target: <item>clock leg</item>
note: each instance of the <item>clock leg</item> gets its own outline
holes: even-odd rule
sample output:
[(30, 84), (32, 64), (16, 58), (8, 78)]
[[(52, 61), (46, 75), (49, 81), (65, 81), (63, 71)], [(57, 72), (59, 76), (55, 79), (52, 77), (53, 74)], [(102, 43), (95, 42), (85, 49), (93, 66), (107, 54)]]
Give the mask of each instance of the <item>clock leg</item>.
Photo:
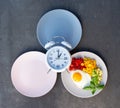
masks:
[(65, 70), (69, 73), (68, 69)]
[(51, 70), (50, 68), (47, 72), (47, 75)]

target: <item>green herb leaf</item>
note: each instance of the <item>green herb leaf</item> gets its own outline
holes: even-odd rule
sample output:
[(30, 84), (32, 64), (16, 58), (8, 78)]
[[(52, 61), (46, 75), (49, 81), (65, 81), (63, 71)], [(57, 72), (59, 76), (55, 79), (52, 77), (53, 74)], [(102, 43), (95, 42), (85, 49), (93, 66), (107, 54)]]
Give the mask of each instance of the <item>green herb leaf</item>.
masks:
[(104, 85), (99, 84), (97, 87), (98, 90), (100, 90), (104, 88)]
[(92, 73), (91, 82), (90, 80), (90, 85), (83, 88), (85, 90), (90, 90), (93, 95), (96, 91), (96, 90), (100, 90), (104, 88), (104, 85), (102, 84), (100, 84), (99, 78), (102, 76), (99, 76), (99, 70), (98, 69), (94, 69)]
[(92, 92), (93, 95), (96, 91), (96, 89), (93, 89)]
[(97, 75), (95, 68), (92, 72), (92, 77), (98, 76)]
[(92, 83), (93, 81), (95, 85), (98, 85), (98, 77), (96, 76), (92, 78)]
[(92, 90), (91, 86), (87, 86), (82, 89), (86, 90)]

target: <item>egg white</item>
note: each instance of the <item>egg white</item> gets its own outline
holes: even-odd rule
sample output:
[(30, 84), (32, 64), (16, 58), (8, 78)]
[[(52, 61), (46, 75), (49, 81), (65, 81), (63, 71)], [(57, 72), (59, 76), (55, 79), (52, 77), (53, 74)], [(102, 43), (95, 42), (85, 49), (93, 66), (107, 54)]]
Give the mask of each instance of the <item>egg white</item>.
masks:
[[(90, 75), (80, 70), (77, 70), (70, 72), (72, 80), (77, 87), (81, 89), (84, 88), (84, 87), (89, 85), (91, 80), (91, 79)], [(77, 82), (73, 80), (73, 77), (74, 73), (79, 73), (83, 76), (82, 77), (81, 81)]]

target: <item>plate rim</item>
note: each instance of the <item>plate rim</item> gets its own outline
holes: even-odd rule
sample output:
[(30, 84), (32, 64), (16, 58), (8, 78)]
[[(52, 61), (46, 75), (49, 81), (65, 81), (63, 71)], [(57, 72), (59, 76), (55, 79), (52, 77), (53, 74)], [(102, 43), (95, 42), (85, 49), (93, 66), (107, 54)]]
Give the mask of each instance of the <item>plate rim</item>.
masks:
[[(48, 11), (42, 15), (42, 17), (38, 20), (36, 28), (36, 33), (37, 39), (39, 43), (44, 49), (49, 50), (47, 49), (46, 49), (40, 40), (38, 34), (38, 29), (40, 21), (48, 14), (51, 12), (56, 11), (63, 11), (68, 13), (75, 17), (78, 21), (81, 29), (81, 33), (79, 41), (80, 42), (82, 38), (83, 33), (83, 29), (82, 24), (78, 17), (72, 12), (69, 10), (61, 8), (57, 8), (59, 9), (55, 9)], [(79, 43), (76, 45), (76, 46), (71, 49), (68, 50), (71, 51), (77, 47)]]
[[(55, 73), (55, 81), (53, 85), (49, 91), (41, 95), (38, 96), (31, 96), (24, 94), (19, 89), (17, 89), (17, 87), (14, 85), (15, 84), (12, 77), (12, 71), (15, 64), (22, 56), (26, 55), (26, 54), (33, 53), (35, 54), (36, 53), (42, 54), (42, 56), (45, 56), (45, 54), (43, 52), (40, 52), (40, 51), (29, 51), (22, 54), (20, 56), (17, 56), (17, 58), (14, 61), (12, 65), (11, 70), (10, 70), (10, 79), (11, 79), (11, 82), (13, 86), (16, 89), (17, 92), (19, 92), (22, 95), (27, 97), (30, 97), (31, 98), (41, 97), (49, 93), (54, 88), (55, 85), (57, 80), (57, 73), (54, 72)], [(45, 62), (45, 61), (44, 61)], [(46, 63), (45, 64), (46, 64)]]
[[(91, 98), (97, 95), (99, 95), (99, 93), (103, 91), (103, 89), (105, 89), (106, 86), (108, 81), (108, 70), (106, 65), (103, 59), (95, 53), (94, 52), (86, 51), (80, 51), (78, 52), (77, 52), (71, 55), (71, 59), (73, 57), (77, 54), (82, 53), (86, 53), (95, 55), (97, 58), (101, 59), (105, 67), (106, 71), (106, 81), (104, 87), (102, 90), (99, 90), (99, 92), (91, 96), (84, 96), (86, 97), (79, 96), (75, 94), (70, 90), (69, 91), (68, 87), (66, 87), (65, 83), (63, 83), (64, 82), (63, 79), (63, 73), (61, 73), (61, 78), (63, 84), (65, 89), (71, 94), (74, 96), (75, 96), (79, 98)], [(93, 59), (94, 59), (94, 58), (93, 57)], [(65, 70), (65, 72), (66, 72), (66, 71)]]

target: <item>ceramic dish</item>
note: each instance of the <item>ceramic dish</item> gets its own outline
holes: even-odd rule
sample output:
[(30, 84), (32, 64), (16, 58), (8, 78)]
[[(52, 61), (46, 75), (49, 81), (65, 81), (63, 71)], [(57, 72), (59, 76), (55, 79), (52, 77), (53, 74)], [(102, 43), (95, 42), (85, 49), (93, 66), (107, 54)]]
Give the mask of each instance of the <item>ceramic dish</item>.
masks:
[(19, 57), (17, 58), (12, 67), (11, 72), (11, 76), (12, 82), (15, 88), (22, 94), (29, 97), (39, 97), (44, 95), (48, 93), (53, 87), (56, 81), (57, 75), (57, 73), (51, 71), (48, 75), (47, 71), (50, 69), (46, 66), (45, 59), (45, 54), (44, 54), (40, 52), (35, 51), (31, 51), (23, 54)]
[[(55, 39), (53, 38), (60, 37), (64, 38), (65, 41), (69, 43), (70, 44), (66, 44), (72, 47), (72, 48), (68, 50), (70, 50), (74, 49), (79, 43), (81, 39), (82, 33), (82, 29), (81, 24), (77, 17), (72, 13), (66, 10), (62, 9), (56, 9), (48, 12), (44, 15), (42, 17), (39, 21), (37, 27), (37, 37), (40, 44), (45, 48), (46, 43), (50, 41), (52, 42), (55, 41), (55, 43), (59, 43), (58, 42), (57, 40), (53, 40)], [(59, 45), (61, 45), (60, 43)], [(60, 41), (60, 38), (59, 39)]]
[[(102, 90), (97, 90), (94, 95), (93, 93), (92, 95), (91, 91), (86, 90), (78, 88), (73, 82), (72, 80), (69, 72), (65, 71), (66, 72), (61, 73), (61, 76), (64, 87), (73, 95), (81, 98), (87, 98), (92, 97), (100, 93)], [(76, 58), (83, 57), (81, 58), (86, 57), (88, 57), (96, 60), (97, 64), (97, 66), (99, 66), (103, 72), (102, 77), (102, 81), (101, 81), (105, 86), (107, 81), (108, 75), (107, 69), (105, 64), (101, 58), (95, 54), (90, 52), (82, 51), (83, 52), (79, 52), (72, 55), (72, 57), (78, 57)]]

